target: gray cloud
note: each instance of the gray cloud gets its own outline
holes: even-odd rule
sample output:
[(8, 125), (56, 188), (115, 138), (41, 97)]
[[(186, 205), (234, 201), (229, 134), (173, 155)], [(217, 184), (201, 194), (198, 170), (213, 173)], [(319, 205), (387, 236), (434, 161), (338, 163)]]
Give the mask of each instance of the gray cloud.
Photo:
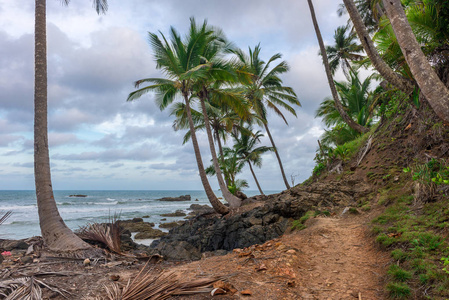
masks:
[[(207, 17), (209, 24), (221, 27), (230, 40), (243, 49), (261, 42), (262, 57), (266, 58), (278, 52), (282, 53), (291, 66), (291, 71), (283, 77), (285, 84), (294, 87), (304, 107), (298, 109), (298, 118), (287, 116), (290, 126), (286, 127), (282, 120), (270, 113), (269, 123), (288, 175), (297, 174), (304, 180), (313, 166), (317, 135), (322, 127), (321, 122), (312, 117), (321, 100), (330, 94), (322, 66), (317, 53), (317, 44), (306, 1), (287, 0), (275, 2), (267, 0), (227, 1), (211, 1), (177, 0), (169, 1), (141, 0), (123, 1), (109, 0), (110, 10), (106, 16), (98, 16), (88, 2), (72, 1), (68, 7), (61, 6), (59, 1), (48, 1), (48, 81), (49, 137), (51, 158), (59, 164), (54, 184), (60, 188), (172, 188), (175, 181), (177, 188), (201, 188), (192, 145), (181, 145), (184, 132), (174, 132), (171, 126), (173, 119), (167, 110), (162, 112), (155, 106), (154, 95), (149, 94), (132, 103), (125, 103), (128, 94), (134, 90), (133, 83), (136, 79), (164, 76), (156, 68), (146, 36), (148, 31), (168, 33), (170, 25), (175, 26), (182, 34), (186, 32), (190, 16), (194, 16), (199, 23)], [(32, 159), (33, 139), (33, 44), (34, 8), (32, 3), (20, 4), (16, 1), (0, 0), (0, 105), (0, 163), (8, 162), (0, 173), (0, 188), (33, 188), (32, 172), (25, 173), (24, 162)], [(314, 2), (324, 39), (330, 42), (335, 28), (346, 21), (336, 16), (337, 3), (328, 0)], [(265, 154), (262, 170), (256, 170), (264, 189), (279, 189), (283, 186), (276, 160), (272, 154)], [(204, 164), (210, 165), (209, 146), (202, 131), (198, 136)], [(246, 169), (241, 175), (255, 188), (250, 172)], [(269, 145), (268, 138), (264, 137), (262, 144)], [(215, 179), (209, 179), (215, 188)], [(139, 167), (139, 172), (132, 171)]]

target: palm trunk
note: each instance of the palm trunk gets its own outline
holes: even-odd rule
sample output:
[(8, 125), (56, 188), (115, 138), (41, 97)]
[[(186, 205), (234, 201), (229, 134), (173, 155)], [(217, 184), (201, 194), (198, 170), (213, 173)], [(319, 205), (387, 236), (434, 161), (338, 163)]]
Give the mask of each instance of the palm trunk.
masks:
[(432, 108), (439, 117), (446, 122), (449, 122), (449, 91), (437, 75), (423, 53), (414, 35), (401, 4), (398, 0), (383, 1), (386, 12), (391, 24), (399, 45), (410, 69), (419, 87)]
[[(217, 144), (219, 149), (219, 153), (223, 164), (224, 160), (224, 155), (222, 146), (220, 138), (218, 131), (215, 131), (216, 141), (217, 139)], [(226, 175), (225, 177), (224, 175), (225, 182), (226, 180), (226, 185), (229, 186), (230, 184), (229, 180)]]
[(200, 99), (201, 107), (204, 119), (207, 134), (211, 153), (213, 162), (213, 164), (218, 182), (224, 198), (230, 205), (231, 208), (237, 208), (241, 206), (241, 199), (237, 197), (230, 193), (226, 184), (223, 179), (222, 173), (219, 165), (214, 144), (214, 142), (210, 125), (209, 120), (206, 109), (205, 102), (203, 97), (199, 97)]
[(343, 106), (340, 101), (333, 79), (328, 60), (327, 55), (323, 41), (317, 21), (313, 5), (312, 0), (308, 0), (310, 10), (313, 23), (318, 41), (322, 55), (323, 62), (325, 69), (328, 81), (332, 94), (336, 108), (342, 118), (349, 127), (356, 131), (360, 133), (364, 133), (368, 131), (367, 128), (355, 122), (345, 111)]
[(184, 97), (186, 104), (186, 111), (188, 119), (191, 134), (191, 138), (193, 146), (196, 159), (201, 181), (209, 201), (216, 212), (223, 215), (229, 213), (229, 208), (219, 201), (219, 200), (214, 193), (208, 181), (207, 177), (202, 160), (196, 135), (195, 131), (195, 127), (193, 122), (188, 95), (184, 93)]
[(46, 0), (35, 0), (35, 84), (34, 103), (35, 107), (34, 134), (34, 170), (38, 211), (40, 225), (42, 236), (46, 244), (51, 250), (60, 251), (69, 251), (90, 249), (91, 247), (72, 232), (66, 225), (60, 216), (53, 194), (51, 179), (48, 140), (47, 115), (47, 72), (46, 27)]
[[(273, 139), (266, 123), (264, 123), (264, 126), (266, 130), (275, 153), (281, 172), (285, 185), (287, 189), (291, 189), (289, 185), (286, 177), (285, 174), (281, 160)], [(324, 51), (323, 53), (325, 53)]]
[(377, 71), (381, 74), (382, 77), (394, 86), (402, 91), (407, 94), (413, 93), (414, 88), (414, 84), (410, 81), (404, 78), (392, 70), (385, 62), (380, 56), (371, 38), (368, 33), (361, 17), (353, 1), (354, 0), (343, 0), (351, 19), (354, 26), (364, 49)]
[(251, 164), (251, 163), (248, 159), (248, 164), (254, 179), (261, 195), (265, 195), (262, 190), (256, 176)]

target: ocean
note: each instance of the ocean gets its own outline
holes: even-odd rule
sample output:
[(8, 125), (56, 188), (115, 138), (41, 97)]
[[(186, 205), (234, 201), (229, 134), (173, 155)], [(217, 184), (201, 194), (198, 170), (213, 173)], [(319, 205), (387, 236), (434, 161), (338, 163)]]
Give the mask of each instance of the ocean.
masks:
[[(209, 204), (204, 191), (183, 190), (135, 191), (87, 190), (61, 190), (53, 191), (61, 216), (69, 228), (75, 230), (89, 223), (96, 222), (100, 223), (106, 222), (117, 213), (122, 220), (131, 219), (137, 217), (150, 216), (143, 221), (156, 223), (156, 229), (163, 218), (159, 214), (170, 213), (179, 210), (187, 211), (191, 204)], [(35, 191), (31, 190), (14, 191), (10, 190), (0, 190), (0, 214), (11, 209), (12, 215), (0, 227), (0, 239), (20, 239), (40, 235), (40, 231)], [(156, 200), (165, 197), (177, 197), (183, 195), (191, 195), (191, 201), (169, 202)], [(163, 222), (180, 220), (185, 217), (164, 217), (168, 220)], [(248, 196), (257, 195), (258, 191), (244, 191)], [(70, 195), (87, 195), (87, 197), (70, 197)], [(266, 191), (266, 194), (276, 193), (280, 191)], [(221, 197), (221, 192), (216, 192), (217, 197)]]

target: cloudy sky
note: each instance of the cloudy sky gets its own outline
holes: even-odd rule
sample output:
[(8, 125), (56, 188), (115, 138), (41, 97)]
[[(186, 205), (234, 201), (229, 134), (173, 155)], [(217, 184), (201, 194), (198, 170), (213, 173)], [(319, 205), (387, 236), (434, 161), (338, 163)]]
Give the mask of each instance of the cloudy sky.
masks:
[[(310, 177), (318, 138), (323, 131), (321, 120), (314, 118), (314, 112), (322, 99), (330, 94), (323, 68), (317, 55), (318, 47), (306, 0), (227, 0), (170, 0), (166, 1), (144, 0), (109, 0), (108, 14), (98, 16), (89, 1), (72, 1), (68, 7), (62, 6), (60, 0), (47, 0), (49, 137), (53, 189), (202, 189), (191, 144), (182, 145), (183, 132), (174, 132), (168, 110), (162, 112), (155, 106), (153, 97), (148, 95), (133, 103), (126, 103), (126, 97), (133, 89), (133, 81), (147, 77), (163, 77), (156, 68), (147, 40), (148, 32), (167, 32), (172, 25), (182, 33), (186, 32), (190, 17), (194, 16), (198, 22), (208, 18), (209, 24), (222, 28), (228, 38), (242, 49), (261, 43), (263, 59), (280, 52), (291, 67), (291, 71), (283, 77), (284, 83), (294, 88), (303, 106), (297, 109), (297, 118), (287, 114), (288, 127), (272, 113), (269, 122), (288, 177), (294, 175), (296, 184)], [(34, 1), (0, 0), (0, 189), (34, 189), (33, 156)], [(340, 0), (315, 0), (315, 6), (325, 43), (331, 44), (335, 27), (346, 23), (346, 19), (338, 17), (336, 13)], [(273, 154), (263, 156), (263, 168), (255, 170), (264, 190), (281, 190), (283, 183)], [(207, 166), (210, 156), (204, 133), (199, 138), (204, 160)], [(256, 188), (248, 169), (238, 177), (247, 179), (252, 190)], [(211, 179), (212, 186), (217, 188), (216, 179)], [(268, 145), (268, 137), (262, 143)]]

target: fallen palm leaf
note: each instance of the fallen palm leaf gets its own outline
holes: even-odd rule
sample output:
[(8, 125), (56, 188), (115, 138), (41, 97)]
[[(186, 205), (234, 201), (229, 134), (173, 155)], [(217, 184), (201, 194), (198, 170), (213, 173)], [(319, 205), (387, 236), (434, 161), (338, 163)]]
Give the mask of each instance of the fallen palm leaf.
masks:
[(42, 291), (41, 286), (50, 289), (50, 290), (59, 294), (65, 298), (69, 295), (71, 295), (71, 293), (63, 289), (58, 288), (45, 283), (33, 277), (21, 277), (19, 278), (4, 280), (0, 281), (0, 296), (3, 296), (5, 300), (37, 300), (42, 299)]
[(3, 223), (11, 216), (12, 212), (13, 211), (8, 211), (0, 217), (0, 226)]
[(120, 222), (117, 215), (115, 215), (108, 224), (92, 223), (80, 228), (78, 234), (82, 239), (101, 242), (103, 244), (111, 251), (118, 254), (122, 254), (121, 249), (121, 242), (120, 235), (121, 233)]
[(173, 272), (160, 272), (148, 267), (148, 262), (140, 271), (136, 277), (131, 281), (121, 290), (117, 284), (112, 284), (112, 286), (104, 286), (109, 300), (159, 300), (166, 299), (173, 296), (180, 295), (184, 295), (200, 293), (208, 293), (212, 290), (211, 285), (222, 278), (218, 277), (214, 277), (185, 281), (181, 280), (181, 275)]

